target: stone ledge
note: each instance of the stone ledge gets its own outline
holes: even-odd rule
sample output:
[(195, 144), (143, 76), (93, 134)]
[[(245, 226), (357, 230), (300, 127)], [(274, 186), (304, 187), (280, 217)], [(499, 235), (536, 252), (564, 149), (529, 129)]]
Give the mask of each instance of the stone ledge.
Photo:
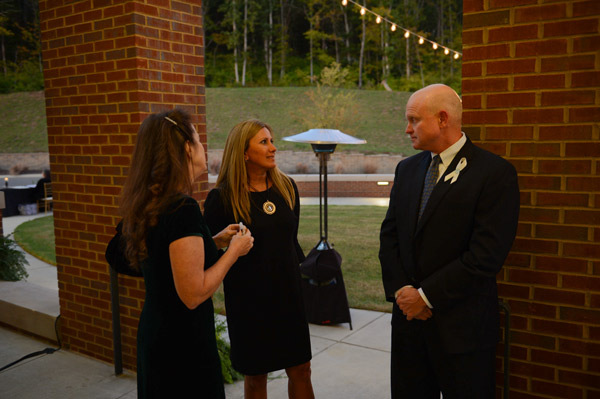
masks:
[(6, 324), (18, 329), (49, 340), (53, 342), (57, 342), (55, 327), (55, 321), (60, 313), (60, 309), (58, 295), (57, 291), (24, 281), (11, 282), (5, 281), (0, 281), (0, 323)]
[[(338, 151), (332, 154), (328, 162), (328, 170), (333, 173), (340, 174), (385, 173), (383, 174), (394, 173), (397, 163), (407, 157), (401, 154), (365, 154), (357, 152)], [(310, 151), (293, 151), (285, 150), (283, 151), (277, 151), (276, 156), (277, 165), (285, 174), (298, 174), (302, 173), (319, 174), (319, 161), (316, 157), (314, 152)], [(214, 173), (220, 165), (222, 157), (223, 149), (208, 149), (208, 162), (209, 170)]]
[(39, 152), (37, 153), (0, 153), (0, 171), (8, 171), (13, 167), (18, 165), (20, 166), (27, 167), (28, 172), (40, 172), (44, 169), (49, 168), (50, 162), (49, 153), (45, 152)]
[[(328, 197), (362, 197), (389, 198), (394, 178), (394, 174), (327, 174), (328, 183), (327, 187)], [(319, 197), (319, 174), (305, 174), (301, 175), (288, 175), (295, 180), (301, 197)], [(212, 189), (215, 185), (216, 181), (216, 175), (209, 175), (208, 182), (208, 190)]]
[[(394, 178), (394, 174), (328, 174), (327, 176), (328, 182), (337, 181), (367, 182), (374, 182), (382, 181), (393, 182)], [(289, 174), (289, 176), (297, 182), (319, 182), (319, 174)], [(216, 183), (217, 175), (209, 174), (208, 177), (208, 182), (213, 185)]]

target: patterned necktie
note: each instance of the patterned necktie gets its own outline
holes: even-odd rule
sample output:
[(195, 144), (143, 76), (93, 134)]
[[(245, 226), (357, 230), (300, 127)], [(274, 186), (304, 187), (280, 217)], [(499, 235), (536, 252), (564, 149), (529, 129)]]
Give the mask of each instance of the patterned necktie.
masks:
[(439, 165), (441, 160), (439, 155), (434, 156), (427, 172), (424, 184), (421, 200), (419, 212), (419, 220), (423, 213), (429, 198), (437, 182), (439, 174)]

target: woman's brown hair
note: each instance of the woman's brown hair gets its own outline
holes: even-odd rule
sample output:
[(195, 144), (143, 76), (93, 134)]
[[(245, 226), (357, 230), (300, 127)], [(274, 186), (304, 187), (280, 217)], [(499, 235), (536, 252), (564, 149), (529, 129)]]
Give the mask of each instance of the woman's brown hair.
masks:
[[(248, 178), (244, 155), (249, 145), (249, 141), (264, 127), (272, 133), (270, 126), (262, 121), (252, 119), (241, 122), (234, 126), (228, 135), (223, 153), (221, 168), (215, 186), (220, 189), (224, 204), (231, 209), (235, 220), (244, 222), (250, 225), (251, 221), (250, 212), (250, 202)], [(290, 179), (276, 167), (267, 171), (267, 175), (276, 190), (280, 193), (292, 210), (296, 200), (293, 186)]]
[(139, 269), (140, 262), (147, 257), (146, 237), (149, 229), (157, 224), (159, 215), (182, 193), (192, 194), (192, 187), (188, 162), (189, 158), (185, 143), (194, 144), (194, 132), (189, 114), (181, 109), (149, 115), (142, 123), (138, 132), (128, 176), (124, 185), (121, 196), (120, 213), (123, 219), (123, 235), (126, 241), (126, 255), (133, 266)]

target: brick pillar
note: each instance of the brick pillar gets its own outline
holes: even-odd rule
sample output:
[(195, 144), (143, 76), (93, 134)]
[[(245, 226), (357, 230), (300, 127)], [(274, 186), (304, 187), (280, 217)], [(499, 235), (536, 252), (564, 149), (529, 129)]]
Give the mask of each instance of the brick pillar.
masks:
[[(504, 268), (498, 277), (500, 294), (512, 307), (512, 332), (510, 389), (512, 398), (600, 398), (600, 227), (600, 127), (600, 1), (580, 1), (464, 0), (463, 90), (465, 132), (481, 145), (508, 159), (518, 169), (521, 194), (521, 210), (518, 236)], [(498, 395), (502, 380), (502, 352), (499, 346), (498, 377)]]
[[(179, 106), (185, 108), (193, 115), (202, 142), (206, 145), (206, 137), (204, 97), (203, 36), (200, 1), (138, 0), (124, 2), (116, 0), (40, 0), (40, 8), (49, 148), (54, 190), (54, 210), (62, 337), (67, 348), (107, 361), (112, 361), (112, 333), (108, 267), (104, 258), (105, 245), (113, 234), (117, 219), (118, 198), (127, 172), (136, 132), (140, 123), (148, 114)], [(121, 313), (124, 367), (134, 369), (136, 358), (136, 329), (144, 295), (143, 280), (121, 277)], [(199, 200), (207, 186), (206, 175), (196, 195)]]

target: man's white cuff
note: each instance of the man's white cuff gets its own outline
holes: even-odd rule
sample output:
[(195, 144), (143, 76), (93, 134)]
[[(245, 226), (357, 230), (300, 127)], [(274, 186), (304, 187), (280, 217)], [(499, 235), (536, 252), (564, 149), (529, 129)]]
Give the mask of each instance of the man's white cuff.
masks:
[(433, 309), (433, 307), (427, 298), (422, 288), (419, 288), (418, 291), (420, 295), (428, 307), (428, 308)]

